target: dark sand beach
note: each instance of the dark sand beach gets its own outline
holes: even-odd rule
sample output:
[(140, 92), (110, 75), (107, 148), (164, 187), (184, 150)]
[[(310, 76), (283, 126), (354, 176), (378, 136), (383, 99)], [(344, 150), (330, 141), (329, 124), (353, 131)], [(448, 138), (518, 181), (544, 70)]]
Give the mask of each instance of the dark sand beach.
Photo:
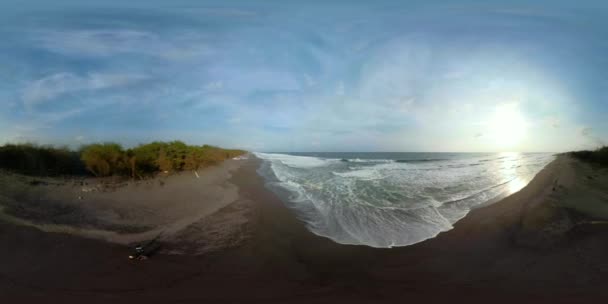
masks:
[[(0, 298), (6, 303), (256, 303), (396, 303), (414, 301), (436, 303), (450, 301), (469, 303), (599, 303), (608, 298), (605, 282), (608, 277), (608, 225), (585, 214), (601, 214), (608, 204), (608, 172), (560, 155), (520, 191), (494, 204), (476, 209), (455, 225), (454, 229), (412, 246), (384, 249), (339, 244), (309, 232), (279, 198), (264, 187), (264, 180), (255, 173), (260, 161), (254, 158), (228, 161), (220, 166), (199, 172), (200, 179), (188, 173), (159, 179), (102, 191), (83, 192), (83, 185), (66, 182), (60, 185), (27, 185), (36, 194), (25, 195), (19, 185), (29, 182), (3, 173), (2, 216), (0, 223)], [(161, 253), (145, 261), (129, 261), (130, 243), (143, 240), (163, 231)], [(43, 216), (53, 209), (53, 215)]]

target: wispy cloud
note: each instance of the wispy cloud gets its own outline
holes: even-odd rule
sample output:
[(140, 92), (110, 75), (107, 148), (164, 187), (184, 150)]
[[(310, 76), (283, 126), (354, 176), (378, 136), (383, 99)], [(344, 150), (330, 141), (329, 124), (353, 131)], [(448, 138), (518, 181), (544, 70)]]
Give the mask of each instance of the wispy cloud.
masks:
[(98, 29), (94, 30), (39, 30), (30, 32), (31, 40), (35, 45), (53, 52), (69, 56), (89, 56), (106, 57), (124, 54), (141, 54), (169, 60), (184, 60), (212, 54), (213, 50), (205, 40), (203, 36), (191, 31), (184, 31), (164, 36), (157, 33), (128, 29)]
[[(536, 150), (557, 149), (569, 141), (574, 145), (607, 132), (595, 117), (585, 117), (584, 112), (605, 113), (605, 105), (598, 92), (607, 85), (591, 79), (608, 69), (603, 59), (608, 45), (601, 44), (606, 31), (595, 28), (605, 13), (599, 11), (593, 22), (547, 23), (556, 18), (544, 15), (545, 5), (527, 8), (488, 4), (483, 6), (394, 3), (390, 5), (369, 2), (347, 5), (331, 1), (314, 6), (294, 2), (271, 5), (259, 3), (210, 5), (191, 0), (162, 4), (163, 9), (149, 10), (143, 2), (101, 11), (92, 10), (89, 4), (43, 6), (34, 11), (26, 8), (19, 11), (23, 19), (10, 19), (11, 27), (0, 30), (0, 79), (0, 103), (17, 102), (0, 109), (0, 129), (18, 125), (20, 134), (41, 134), (41, 129), (57, 135), (78, 128), (70, 139), (82, 134), (89, 140), (101, 133), (109, 139), (129, 133), (135, 142), (147, 134), (166, 134), (166, 138), (190, 135), (194, 140), (213, 139), (215, 144), (238, 145), (273, 150), (296, 149), (368, 149), (383, 150), (440, 149), (493, 150), (499, 140), (487, 130), (497, 106), (515, 99), (525, 120), (529, 147)], [(550, 8), (565, 18), (571, 18), (559, 4)], [(586, 136), (577, 127), (582, 123), (591, 128)], [(577, 75), (591, 75), (583, 82)], [(562, 140), (563, 133), (576, 140)], [(585, 35), (575, 35), (585, 28)]]
[(213, 8), (209, 7), (188, 6), (179, 8), (183, 10), (190, 13), (195, 12), (199, 13), (213, 16), (232, 17), (252, 17), (259, 16), (257, 12), (251, 10), (230, 8), (225, 8), (217, 7)]
[(140, 82), (148, 78), (148, 76), (137, 74), (115, 74), (93, 73), (84, 76), (80, 76), (69, 73), (56, 73), (31, 82), (23, 89), (22, 98), (24, 105), (29, 109), (39, 104), (66, 94), (84, 91), (92, 91), (125, 86)]

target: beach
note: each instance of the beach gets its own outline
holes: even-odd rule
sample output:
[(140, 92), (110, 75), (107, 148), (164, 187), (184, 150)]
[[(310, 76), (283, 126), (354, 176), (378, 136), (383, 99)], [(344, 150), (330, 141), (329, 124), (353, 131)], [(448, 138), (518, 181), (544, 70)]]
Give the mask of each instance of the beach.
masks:
[[(253, 157), (242, 160), (229, 160), (218, 166), (199, 171), (197, 177), (191, 172), (121, 186), (116, 189), (85, 191), (96, 185), (94, 180), (74, 184), (72, 180), (55, 186), (50, 179), (41, 185), (3, 173), (2, 216), (0, 223), (0, 296), (8, 302), (33, 303), (51, 300), (60, 303), (130, 303), (137, 301), (148, 303), (372, 303), (415, 301), (435, 302), (456, 301), (506, 303), (579, 303), (608, 298), (603, 282), (608, 278), (608, 225), (603, 224), (603, 218), (593, 218), (588, 215), (608, 206), (608, 171), (561, 155), (539, 172), (527, 186), (502, 200), (473, 210), (450, 230), (412, 246), (384, 248), (339, 244), (310, 232), (283, 201), (265, 187), (265, 181), (256, 173), (261, 161)], [(163, 248), (160, 253), (144, 261), (127, 260), (132, 243), (148, 239), (159, 234)]]

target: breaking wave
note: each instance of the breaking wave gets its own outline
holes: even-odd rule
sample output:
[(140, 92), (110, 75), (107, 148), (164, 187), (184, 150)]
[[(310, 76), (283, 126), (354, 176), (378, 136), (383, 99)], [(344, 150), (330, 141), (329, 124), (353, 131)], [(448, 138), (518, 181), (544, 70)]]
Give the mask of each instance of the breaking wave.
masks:
[(408, 153), (382, 159), (379, 154), (369, 153), (370, 158), (321, 157), (267, 153), (255, 153), (263, 162), (258, 172), (266, 178), (267, 186), (280, 196), (292, 208), (312, 232), (329, 238), (339, 243), (383, 247), (404, 246), (414, 244), (435, 236), (441, 232), (449, 230), (455, 222), (462, 218), (473, 208), (494, 199), (513, 193), (525, 185), (547, 164), (554, 158), (551, 154), (520, 154), (452, 155), (448, 157), (436, 157), (435, 153), (427, 153), (429, 157), (408, 158)]

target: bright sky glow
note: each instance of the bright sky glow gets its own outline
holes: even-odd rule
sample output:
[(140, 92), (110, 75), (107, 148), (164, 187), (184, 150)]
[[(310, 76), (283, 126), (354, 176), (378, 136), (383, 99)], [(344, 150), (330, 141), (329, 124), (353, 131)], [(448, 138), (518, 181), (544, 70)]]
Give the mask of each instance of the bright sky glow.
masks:
[(526, 135), (527, 129), (527, 123), (520, 112), (518, 108), (517, 104), (506, 104), (497, 106), (494, 113), (492, 114), (488, 128), (488, 136), (491, 136), (495, 142), (495, 146), (503, 148), (508, 150), (508, 149), (520, 144)]
[(76, 145), (92, 141), (114, 140), (129, 145), (151, 140), (180, 139), (194, 144), (203, 143), (261, 151), (557, 151), (595, 147), (608, 141), (608, 75), (608, 4), (604, 1), (193, 1), (184, 0), (168, 1), (27, 1), (3, 0), (0, 7), (0, 142), (30, 141)]

